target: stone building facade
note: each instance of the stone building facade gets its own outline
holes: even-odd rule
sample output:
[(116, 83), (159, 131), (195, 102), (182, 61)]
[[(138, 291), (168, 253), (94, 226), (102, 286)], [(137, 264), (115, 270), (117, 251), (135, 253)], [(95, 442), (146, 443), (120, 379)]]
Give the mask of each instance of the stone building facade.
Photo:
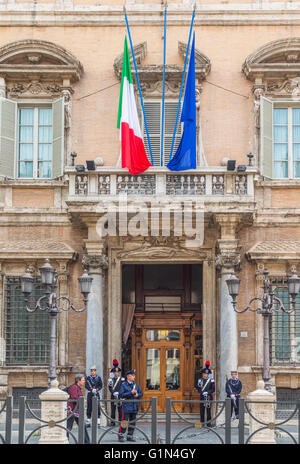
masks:
[[(77, 281), (84, 264), (94, 279), (86, 313), (62, 312), (57, 327), (57, 355), (60, 385), (68, 385), (76, 373), (87, 370), (95, 362), (101, 375), (107, 377), (113, 358), (137, 370), (137, 379), (147, 396), (158, 395), (160, 410), (164, 410), (164, 398), (197, 399), (195, 381), (206, 359), (210, 360), (218, 386), (218, 397), (223, 397), (225, 378), (232, 368), (238, 368), (245, 394), (253, 390), (262, 373), (263, 349), (263, 318), (252, 311), (236, 316), (226, 286), (226, 279), (234, 270), (242, 281), (238, 306), (243, 308), (251, 297), (260, 293), (263, 270), (268, 269), (275, 292), (289, 305), (285, 281), (294, 269), (300, 274), (300, 162), (298, 129), (300, 124), (300, 15), (297, 2), (218, 1), (196, 2), (195, 30), (196, 34), (197, 147), (197, 170), (173, 174), (165, 167), (172, 131), (166, 130), (163, 166), (159, 166), (163, 47), (163, 2), (159, 0), (103, 0), (100, 4), (92, 0), (40, 1), (0, 0), (0, 325), (0, 395), (34, 391), (47, 387), (48, 327), (46, 317), (24, 315), (18, 280), (28, 267), (37, 279), (35, 297), (39, 294), (38, 270), (46, 257), (58, 271), (58, 294), (70, 296), (77, 305), (82, 303)], [(120, 143), (116, 123), (125, 25), (123, 9), (126, 5), (155, 156), (155, 166), (134, 178), (119, 166)], [(174, 235), (175, 221), (171, 222), (171, 234), (149, 234), (149, 225), (136, 237), (119, 232), (124, 229), (123, 219), (117, 216), (116, 235), (99, 235), (99, 221), (111, 206), (119, 202), (120, 196), (141, 213), (148, 212), (150, 203), (161, 199), (179, 202), (199, 200), (203, 209), (203, 243), (195, 247), (186, 246), (187, 235)], [(272, 384), (277, 391), (292, 396), (300, 390), (300, 304), (291, 318), (274, 315), (271, 330), (271, 364)], [(166, 91), (166, 123), (173, 127), (194, 0), (168, 0)], [(86, 165), (87, 160), (95, 160), (95, 170), (76, 171), (71, 154), (75, 152), (75, 165)], [(227, 160), (236, 160), (236, 170), (227, 170)], [(143, 128), (141, 108), (136, 87), (136, 97)]]

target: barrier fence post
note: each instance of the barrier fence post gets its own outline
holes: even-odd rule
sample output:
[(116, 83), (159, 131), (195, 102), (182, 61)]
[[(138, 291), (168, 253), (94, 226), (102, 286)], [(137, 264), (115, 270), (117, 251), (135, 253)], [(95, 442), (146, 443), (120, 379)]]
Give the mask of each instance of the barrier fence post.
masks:
[(10, 396), (6, 398), (6, 416), (5, 435), (5, 440), (6, 444), (11, 444), (12, 434), (12, 425), (13, 405), (13, 400), (12, 396)]
[(96, 444), (97, 442), (97, 430), (98, 410), (98, 401), (101, 401), (95, 396), (93, 396), (92, 399), (92, 415), (91, 428), (92, 426), (91, 442), (92, 444)]
[(229, 398), (226, 398), (225, 401), (225, 444), (231, 444), (231, 401), (233, 401)]
[(25, 397), (23, 396), (21, 396), (19, 400), (19, 430), (18, 443), (20, 444), (24, 444), (25, 426)]
[(153, 397), (151, 401), (151, 444), (156, 444), (157, 442), (157, 398), (155, 397)]
[(84, 415), (84, 398), (83, 396), (78, 399), (79, 412), (78, 429), (78, 444), (84, 444), (84, 434), (85, 430)]
[(298, 404), (298, 444), (300, 444), (300, 402), (296, 403)]
[(244, 444), (244, 431), (245, 413), (245, 400), (243, 399), (239, 399), (239, 422), (238, 426), (239, 440), (239, 444)]
[(166, 444), (170, 444), (171, 442), (171, 398), (167, 397), (169, 398), (166, 398)]

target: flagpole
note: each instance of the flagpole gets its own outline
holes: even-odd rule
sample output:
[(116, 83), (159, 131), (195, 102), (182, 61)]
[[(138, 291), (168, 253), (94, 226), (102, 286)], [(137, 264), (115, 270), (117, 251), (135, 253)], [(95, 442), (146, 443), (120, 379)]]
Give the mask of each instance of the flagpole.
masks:
[(191, 22), (189, 35), (184, 66), (180, 90), (179, 98), (178, 102), (176, 118), (171, 147), (170, 156), (170, 160), (172, 159), (173, 149), (174, 148), (175, 136), (177, 128), (181, 100), (186, 70), (186, 67), (189, 53), (190, 43), (192, 32), (196, 8), (196, 3), (195, 3)]
[(161, 134), (161, 161), (160, 165), (163, 166), (164, 150), (164, 119), (165, 99), (165, 75), (166, 55), (166, 34), (167, 14), (167, 2), (165, 2), (164, 21), (164, 44), (163, 65), (163, 75), (162, 96), (162, 113)]
[(152, 151), (147, 123), (144, 106), (141, 88), (139, 79), (138, 74), (137, 66), (134, 51), (131, 36), (130, 29), (129, 25), (126, 11), (126, 7), (124, 5), (123, 10), (125, 15), (125, 19), (129, 38), (131, 49), (134, 64), (136, 75), (137, 82), (140, 96), (142, 109), (144, 118), (144, 120), (146, 131), (148, 142), (152, 166), (154, 166)]

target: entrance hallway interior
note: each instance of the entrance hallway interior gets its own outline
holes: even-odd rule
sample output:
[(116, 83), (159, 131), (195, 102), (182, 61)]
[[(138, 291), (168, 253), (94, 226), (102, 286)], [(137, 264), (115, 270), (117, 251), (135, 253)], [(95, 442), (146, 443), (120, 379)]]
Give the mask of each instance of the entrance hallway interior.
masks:
[[(175, 400), (185, 400), (198, 399), (198, 393), (195, 387), (200, 376), (200, 371), (203, 366), (202, 311), (202, 264), (124, 264), (122, 268), (122, 321), (123, 339), (122, 364), (124, 371), (131, 368), (136, 369), (136, 380), (143, 392), (143, 398), (147, 399), (156, 396), (158, 400), (158, 412), (165, 412), (165, 397), (170, 397)], [(178, 411), (182, 409), (178, 403)]]

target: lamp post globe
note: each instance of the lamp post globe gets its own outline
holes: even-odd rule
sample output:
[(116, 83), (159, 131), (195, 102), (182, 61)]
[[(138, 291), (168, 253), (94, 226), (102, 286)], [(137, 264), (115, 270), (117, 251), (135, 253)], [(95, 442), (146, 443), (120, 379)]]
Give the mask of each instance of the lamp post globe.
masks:
[(27, 299), (32, 292), (33, 288), (33, 283), (34, 279), (30, 273), (29, 269), (27, 269), (25, 273), (21, 278), (21, 291)]
[(52, 286), (54, 282), (56, 270), (50, 265), (49, 259), (46, 259), (46, 260), (43, 266), (39, 269), (41, 274), (41, 283), (44, 285), (48, 285)]

